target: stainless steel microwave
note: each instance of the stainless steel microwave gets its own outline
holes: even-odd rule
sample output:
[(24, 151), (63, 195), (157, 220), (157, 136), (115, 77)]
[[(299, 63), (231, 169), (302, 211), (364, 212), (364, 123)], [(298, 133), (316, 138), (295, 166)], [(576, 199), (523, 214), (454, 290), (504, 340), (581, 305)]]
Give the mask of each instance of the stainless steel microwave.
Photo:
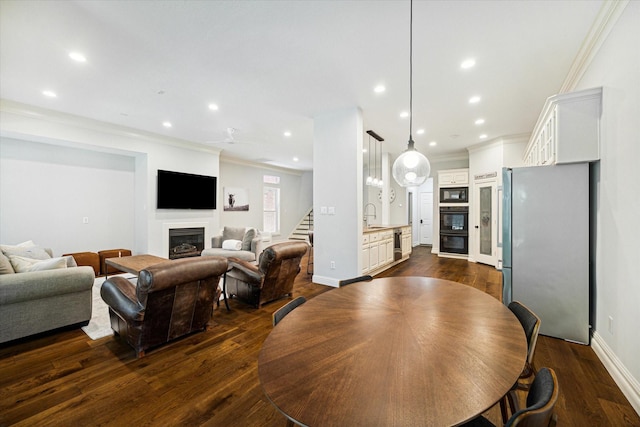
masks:
[(450, 188), (440, 188), (440, 203), (468, 203), (468, 187), (452, 187)]

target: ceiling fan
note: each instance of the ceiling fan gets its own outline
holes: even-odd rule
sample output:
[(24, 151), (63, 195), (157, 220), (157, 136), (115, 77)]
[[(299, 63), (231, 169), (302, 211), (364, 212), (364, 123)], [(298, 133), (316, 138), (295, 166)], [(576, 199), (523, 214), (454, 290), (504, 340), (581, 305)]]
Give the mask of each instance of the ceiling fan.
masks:
[(206, 141), (207, 144), (230, 144), (243, 143), (245, 142), (236, 140), (235, 136), (238, 131), (238, 129), (231, 127), (227, 127), (224, 133), (224, 138), (219, 140), (211, 141)]

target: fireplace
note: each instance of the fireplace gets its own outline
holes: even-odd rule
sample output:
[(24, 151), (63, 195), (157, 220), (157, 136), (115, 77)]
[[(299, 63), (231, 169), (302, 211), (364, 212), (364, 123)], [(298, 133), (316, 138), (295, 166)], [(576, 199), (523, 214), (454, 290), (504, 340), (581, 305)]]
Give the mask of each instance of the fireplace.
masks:
[(169, 259), (175, 259), (188, 257), (199, 256), (204, 247), (205, 230), (204, 227), (198, 227), (194, 228), (173, 228), (169, 229)]

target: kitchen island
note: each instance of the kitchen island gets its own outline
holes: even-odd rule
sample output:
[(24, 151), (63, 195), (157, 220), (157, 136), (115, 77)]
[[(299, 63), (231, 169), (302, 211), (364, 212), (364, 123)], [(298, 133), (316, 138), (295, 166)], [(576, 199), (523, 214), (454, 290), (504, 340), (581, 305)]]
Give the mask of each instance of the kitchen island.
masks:
[(410, 225), (376, 225), (363, 228), (362, 245), (362, 274), (367, 274), (373, 276), (383, 271), (408, 259), (411, 253), (412, 246), (411, 229)]

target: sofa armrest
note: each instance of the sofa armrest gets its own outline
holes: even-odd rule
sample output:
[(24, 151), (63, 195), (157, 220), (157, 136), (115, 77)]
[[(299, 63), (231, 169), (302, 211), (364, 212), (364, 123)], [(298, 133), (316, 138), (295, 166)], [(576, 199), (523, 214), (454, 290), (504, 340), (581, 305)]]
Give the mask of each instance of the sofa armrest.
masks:
[(94, 283), (95, 274), (92, 268), (87, 266), (40, 271), (0, 275), (0, 305), (17, 303), (30, 300), (46, 298), (57, 295), (86, 291), (90, 291)]
[(263, 250), (264, 242), (263, 244), (263, 239), (262, 235), (258, 234), (251, 242), (251, 252), (255, 253), (256, 259), (256, 263), (259, 259), (259, 257)]
[(102, 298), (108, 306), (120, 315), (127, 320), (140, 321), (144, 319), (144, 307), (137, 301), (135, 284), (134, 285), (126, 279), (118, 276), (114, 276), (105, 281), (102, 286), (100, 292)]

